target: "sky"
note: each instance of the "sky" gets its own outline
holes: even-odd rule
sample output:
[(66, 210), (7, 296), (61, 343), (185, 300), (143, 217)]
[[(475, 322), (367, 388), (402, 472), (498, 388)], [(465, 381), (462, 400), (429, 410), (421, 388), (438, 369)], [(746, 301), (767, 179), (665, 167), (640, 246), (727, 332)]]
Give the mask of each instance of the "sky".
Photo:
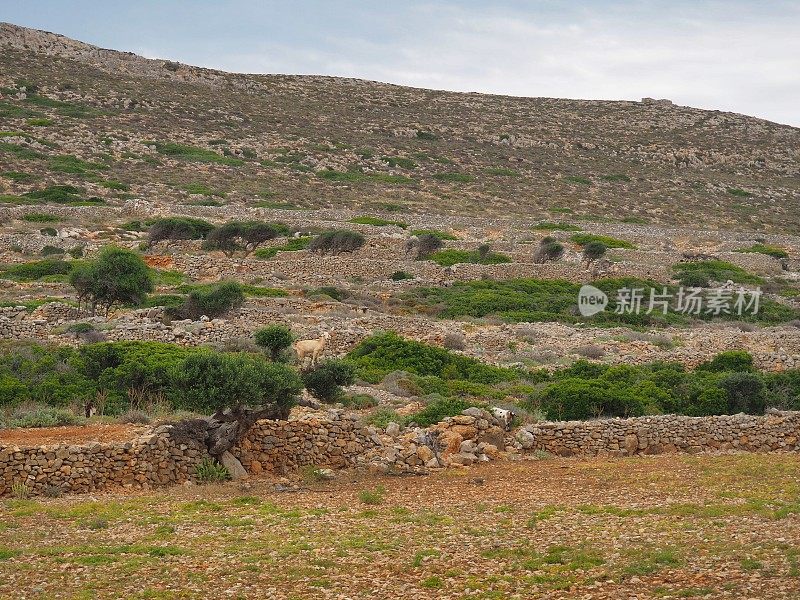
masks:
[(99, 46), (235, 72), (339, 75), (442, 90), (569, 98), (638, 100), (644, 97), (669, 98), (677, 104), (742, 113), (800, 127), (800, 0), (719, 1), (595, 0), (442, 0), (363, 1), (345, 0), (94, 0), (0, 0), (0, 20), (59, 33)]

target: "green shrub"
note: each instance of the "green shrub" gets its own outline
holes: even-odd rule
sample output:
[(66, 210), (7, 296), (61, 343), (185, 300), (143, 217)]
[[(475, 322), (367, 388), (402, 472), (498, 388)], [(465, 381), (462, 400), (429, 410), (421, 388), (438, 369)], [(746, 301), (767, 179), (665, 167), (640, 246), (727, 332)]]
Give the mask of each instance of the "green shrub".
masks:
[(534, 262), (541, 264), (545, 263), (549, 261), (554, 261), (560, 259), (566, 250), (562, 244), (551, 237), (545, 237), (540, 242), (534, 257)]
[(568, 231), (579, 231), (582, 229), (579, 227), (574, 225), (562, 223), (546, 222), (542, 222), (533, 226), (532, 229), (536, 230), (555, 231), (553, 230)]
[(371, 425), (377, 428), (383, 429), (391, 422), (400, 423), (404, 420), (394, 410), (384, 407), (379, 408), (369, 415), (363, 418), (363, 422), (367, 425)]
[(399, 167), (405, 169), (413, 169), (417, 166), (414, 160), (409, 158), (399, 157), (393, 157), (385, 156), (380, 159), (390, 167), (393, 168)]
[(378, 405), (378, 401), (371, 395), (364, 393), (358, 393), (360, 394), (347, 395), (341, 398), (340, 401), (344, 406), (357, 410), (362, 410), (376, 407)]
[(355, 368), (347, 362), (336, 360), (328, 360), (307, 371), (302, 374), (303, 383), (310, 394), (323, 402), (331, 403), (340, 399), (343, 395), (342, 386), (352, 385), (355, 381)]
[[(151, 246), (158, 242), (166, 240), (189, 240), (204, 239), (214, 230), (214, 226), (209, 222), (199, 219), (187, 217), (168, 217), (154, 220), (149, 226), (148, 233), (148, 244)], [(138, 226), (138, 222), (128, 225)]]
[(283, 353), (290, 347), (295, 338), (288, 326), (282, 325), (270, 325), (263, 328), (256, 330), (254, 334), (254, 339), (257, 346), (267, 351), (272, 361), (278, 361)]
[(351, 223), (378, 226), (396, 226), (405, 229), (408, 227), (407, 223), (400, 221), (383, 219), (383, 218), (367, 216), (355, 217), (349, 221)]
[(736, 252), (745, 253), (759, 253), (767, 255), (777, 259), (784, 259), (789, 257), (789, 254), (784, 250), (774, 246), (758, 243), (747, 248), (736, 250)]
[(157, 151), (161, 154), (175, 158), (193, 162), (197, 162), (216, 163), (229, 166), (240, 166), (244, 164), (242, 160), (220, 155), (213, 151), (193, 146), (170, 142), (144, 142), (149, 146), (155, 146)]
[(413, 275), (405, 271), (395, 271), (390, 275), (390, 279), (394, 281), (399, 281), (411, 279), (415, 279)]
[(226, 480), (230, 478), (230, 474), (226, 467), (210, 458), (204, 458), (195, 466), (195, 476), (199, 483), (218, 483)]
[(313, 252), (324, 254), (338, 254), (348, 252), (352, 252), (362, 247), (366, 241), (363, 235), (357, 232), (346, 230), (331, 230), (318, 235), (309, 243), (309, 249)]
[(72, 263), (57, 259), (45, 259), (43, 260), (17, 264), (7, 268), (2, 273), (2, 277), (13, 280), (22, 282), (26, 282), (38, 280), (48, 276), (61, 275), (67, 275), (72, 271), (73, 267)]
[(49, 245), (45, 245), (40, 252), (40, 255), (45, 257), (55, 255), (61, 255), (65, 254), (65, 249)]
[(727, 188), (727, 192), (733, 196), (742, 197), (750, 197), (754, 195), (752, 193), (738, 188)]
[(241, 306), (244, 302), (245, 298), (243, 286), (237, 282), (230, 281), (220, 283), (193, 287), (181, 307), (171, 310), (172, 314), (181, 318), (196, 320), (204, 315), (211, 318), (219, 317)]
[(725, 282), (730, 280), (736, 283), (747, 284), (763, 284), (764, 280), (729, 262), (718, 260), (701, 260), (703, 261), (683, 262), (673, 265), (673, 270), (681, 285), (688, 286), (694, 282), (696, 287), (706, 287), (695, 284), (700, 281), (710, 281)]
[(470, 175), (462, 173), (452, 172), (446, 173), (438, 173), (433, 175), (434, 179), (441, 181), (453, 183), (467, 183), (472, 182), (474, 178)]
[(49, 222), (58, 222), (63, 220), (62, 218), (56, 215), (49, 214), (43, 213), (28, 213), (22, 216), (22, 220), (30, 222), (42, 223)]
[(50, 170), (57, 172), (73, 174), (85, 174), (93, 171), (109, 169), (107, 165), (100, 163), (85, 161), (72, 155), (61, 155), (50, 158), (49, 165)]
[(275, 224), (257, 221), (232, 221), (212, 230), (207, 236), (203, 244), (203, 250), (222, 250), (226, 255), (231, 256), (238, 251), (243, 251), (246, 255), (252, 252), (265, 242), (282, 235), (288, 235), (289, 229), (285, 224)]
[(76, 289), (79, 303), (87, 302), (94, 313), (98, 306), (105, 308), (106, 314), (116, 305), (140, 305), (145, 301), (148, 293), (153, 291), (153, 282), (149, 268), (144, 262), (141, 257), (132, 251), (112, 246), (105, 246), (96, 260), (81, 263), (70, 272), (70, 284)]
[(733, 414), (741, 412), (749, 414), (763, 414), (766, 406), (766, 388), (762, 377), (756, 373), (738, 372), (732, 372), (724, 377), (720, 382), (720, 387), (726, 392), (728, 413)]
[(427, 427), (435, 424), (441, 421), (445, 418), (455, 416), (460, 414), (466, 409), (478, 404), (466, 401), (460, 398), (449, 397), (449, 398), (436, 397), (425, 406), (421, 411), (409, 415), (404, 419), (404, 423), (414, 423), (422, 427)]
[(24, 197), (39, 201), (45, 203), (72, 204), (93, 203), (100, 203), (104, 200), (94, 197), (86, 199), (81, 195), (84, 193), (82, 189), (71, 185), (52, 185), (42, 189), (25, 193)]
[(583, 185), (592, 185), (592, 181), (586, 177), (578, 176), (568, 176), (564, 179), (571, 183), (575, 183)]
[(727, 371), (736, 372), (750, 372), (754, 370), (753, 358), (751, 354), (745, 351), (739, 350), (725, 351), (718, 354), (711, 360), (701, 364), (696, 368), (701, 371), (707, 371), (719, 373)]
[(182, 362), (170, 370), (169, 379), (171, 386), (189, 407), (211, 413), (235, 406), (262, 406), (274, 404), (280, 409), (282, 418), (286, 418), (302, 387), (302, 383), (297, 373), (286, 365), (268, 362), (262, 358), (244, 353), (224, 353), (200, 351), (188, 354)]
[[(754, 315), (721, 314), (717, 316), (709, 314), (685, 315), (673, 310), (664, 315), (660, 311), (649, 314), (645, 312), (616, 314), (617, 291), (623, 288), (662, 289), (663, 284), (655, 282), (625, 277), (597, 280), (592, 283), (608, 295), (609, 303), (606, 310), (587, 319), (577, 313), (577, 301), (580, 285), (569, 281), (526, 278), (521, 279), (456, 282), (446, 287), (422, 287), (406, 291), (401, 296), (409, 305), (427, 313), (434, 313), (443, 318), (454, 318), (496, 316), (507, 322), (525, 322), (558, 321), (571, 323), (588, 322), (600, 326), (623, 324), (634, 326), (659, 325), (689, 325), (692, 319), (744, 320), (762, 323), (784, 323), (798, 318), (799, 311), (762, 297), (759, 312)], [(677, 294), (677, 287), (668, 287), (668, 293)]]
[(28, 181), (34, 177), (31, 174), (23, 172), (15, 171), (6, 171), (1, 173), (0, 172), (0, 176), (9, 179), (13, 181), (20, 182)]
[(499, 264), (512, 262), (510, 258), (504, 254), (493, 252), (483, 254), (479, 251), (470, 251), (454, 249), (445, 249), (432, 254), (427, 258), (442, 266), (449, 267), (460, 263), (487, 264)]
[(51, 237), (53, 237), (57, 236), (57, 230), (51, 227), (48, 227), (40, 229), (40, 234)]
[(394, 333), (384, 333), (374, 335), (364, 340), (348, 354), (347, 358), (356, 368), (357, 373), (360, 378), (371, 383), (378, 383), (389, 373), (400, 370), (422, 376), (434, 376), (446, 379), (459, 379), (488, 384), (514, 380), (518, 377), (513, 370), (482, 364), (475, 359), (452, 353), (444, 349), (413, 341), (404, 339)]
[(411, 231), (411, 235), (415, 236), (420, 237), (424, 235), (430, 235), (436, 237), (441, 240), (445, 241), (452, 240), (457, 240), (458, 238), (454, 235), (450, 233), (437, 230), (425, 229), (416, 229)]
[(304, 250), (308, 248), (312, 239), (310, 236), (297, 237), (289, 238), (286, 243), (279, 246), (273, 246), (265, 248), (260, 248), (255, 251), (254, 254), (257, 258), (266, 259), (272, 258), (278, 254), (278, 252), (290, 252)]
[(632, 249), (636, 248), (633, 244), (627, 241), (608, 236), (585, 233), (576, 233), (570, 239), (576, 244), (583, 247), (593, 242), (599, 242), (603, 244), (608, 248), (615, 248)]
[(605, 175), (600, 176), (600, 179), (605, 181), (612, 182), (630, 182), (631, 178), (627, 175), (623, 174), (611, 174)]
[(598, 259), (605, 255), (608, 248), (603, 242), (595, 241), (594, 242), (590, 242), (583, 246), (583, 259), (590, 262)]

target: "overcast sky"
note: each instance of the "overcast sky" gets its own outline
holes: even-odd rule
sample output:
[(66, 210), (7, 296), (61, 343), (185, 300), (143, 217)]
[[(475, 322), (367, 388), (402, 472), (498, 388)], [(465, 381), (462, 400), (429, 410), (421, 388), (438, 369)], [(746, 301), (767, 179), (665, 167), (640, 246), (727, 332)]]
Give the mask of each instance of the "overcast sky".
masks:
[(236, 72), (340, 75), (429, 88), (533, 96), (602, 99), (668, 98), (679, 104), (738, 112), (800, 126), (800, 0), (756, 1), (665, 1), (447, 0), (358, 1), (350, 0), (94, 0), (0, 0), (0, 20), (56, 32), (104, 47)]

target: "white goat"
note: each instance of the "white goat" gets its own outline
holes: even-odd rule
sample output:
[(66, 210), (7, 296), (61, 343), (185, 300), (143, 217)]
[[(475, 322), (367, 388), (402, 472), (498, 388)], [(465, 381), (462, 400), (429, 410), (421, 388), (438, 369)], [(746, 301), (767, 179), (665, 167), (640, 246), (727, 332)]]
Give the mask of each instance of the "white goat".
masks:
[(307, 340), (301, 340), (297, 341), (292, 345), (302, 366), (307, 356), (311, 356), (311, 366), (315, 365), (324, 349), (327, 341), (330, 339), (330, 332), (324, 332), (320, 338)]

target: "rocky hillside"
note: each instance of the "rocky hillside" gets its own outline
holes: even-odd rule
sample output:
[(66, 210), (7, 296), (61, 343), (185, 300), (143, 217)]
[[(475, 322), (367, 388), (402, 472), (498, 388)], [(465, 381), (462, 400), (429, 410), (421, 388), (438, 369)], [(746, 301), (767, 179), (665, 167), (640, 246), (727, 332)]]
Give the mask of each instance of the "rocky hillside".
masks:
[(432, 91), (350, 79), (323, 77), (231, 74), (99, 48), (50, 33), (0, 23), (0, 194), (6, 203), (49, 185), (73, 185), (114, 205), (141, 199), (180, 204), (322, 208), (366, 208), (393, 212), (483, 215), (680, 225), (702, 223), (704, 227), (796, 234), (800, 218), (800, 129), (741, 115), (676, 106), (667, 101), (618, 102), (509, 97)]

